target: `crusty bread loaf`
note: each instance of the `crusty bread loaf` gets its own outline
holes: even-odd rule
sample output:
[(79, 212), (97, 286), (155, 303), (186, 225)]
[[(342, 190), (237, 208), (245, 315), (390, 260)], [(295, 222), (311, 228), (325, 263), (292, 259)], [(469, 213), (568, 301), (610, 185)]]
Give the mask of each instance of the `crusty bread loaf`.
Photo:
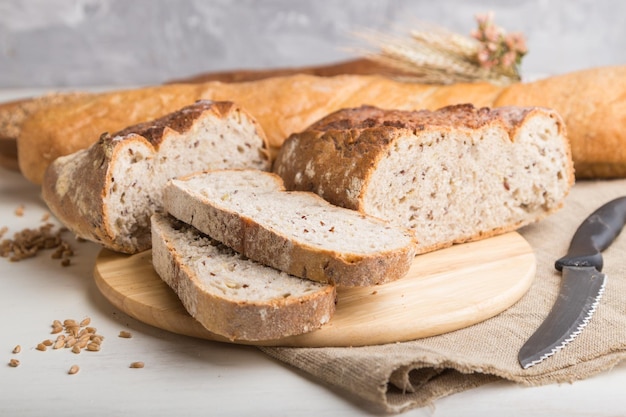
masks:
[(176, 293), (189, 313), (210, 331), (233, 340), (251, 341), (268, 340), (309, 332), (318, 328), (329, 321), (334, 313), (336, 296), (334, 286), (297, 278), (251, 261), (204, 235), (192, 227), (166, 215), (156, 214), (152, 216), (152, 260), (156, 272)]
[(313, 191), (332, 203), (366, 213), (414, 230), (420, 253), (509, 231), (538, 220), (561, 207), (573, 181), (573, 170), (564, 124), (556, 112), (541, 108), (520, 108), (478, 109), (470, 105), (456, 105), (434, 111), (407, 112), (365, 107), (346, 109), (332, 114), (286, 140), (274, 163), (274, 171), (281, 176), (287, 189)]
[(368, 286), (396, 280), (407, 273), (415, 255), (415, 243), (412, 235), (407, 229), (391, 226), (387, 223), (351, 210), (334, 206), (313, 193), (305, 192), (285, 192), (279, 176), (255, 170), (219, 170), (195, 174), (172, 180), (166, 185), (163, 196), (163, 204), (166, 211), (175, 217), (250, 258), (261, 263), (303, 278), (345, 286)]
[(119, 252), (134, 253), (150, 248), (150, 215), (161, 210), (162, 188), (170, 178), (200, 170), (232, 167), (268, 170), (270, 165), (264, 133), (256, 121), (238, 106), (228, 102), (200, 101), (155, 121), (133, 126), (112, 135), (105, 134), (91, 147), (57, 159), (46, 171), (42, 189), (43, 197), (49, 207), (59, 220), (80, 237), (100, 243), (106, 247)]
[(216, 82), (201, 84), (177, 84), (98, 94), (86, 103), (78, 100), (43, 109), (24, 122), (18, 142), (18, 155), (20, 168), (25, 177), (36, 183), (41, 183), (45, 168), (55, 158), (89, 146), (105, 131), (116, 131), (130, 125), (152, 119), (202, 98), (233, 101), (250, 112), (264, 128), (272, 149), (277, 150), (289, 134), (301, 131), (319, 119), (336, 110), (372, 104), (381, 108), (406, 110), (435, 109), (448, 105), (470, 103), (478, 107), (492, 107), (518, 104), (549, 107), (561, 114), (568, 129), (574, 163), (579, 178), (626, 176), (626, 130), (622, 129), (626, 115), (626, 66), (596, 68), (552, 77), (541, 81), (515, 84), (508, 87), (499, 87), (484, 83), (437, 86), (398, 82), (381, 76), (347, 75), (332, 77), (319, 77), (307, 75), (276, 77), (259, 81), (227, 84)]

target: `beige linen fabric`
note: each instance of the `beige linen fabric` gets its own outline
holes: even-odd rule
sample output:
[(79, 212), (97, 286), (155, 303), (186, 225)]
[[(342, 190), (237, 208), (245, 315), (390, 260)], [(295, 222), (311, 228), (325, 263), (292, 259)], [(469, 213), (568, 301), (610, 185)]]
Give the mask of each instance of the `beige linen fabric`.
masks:
[(561, 210), (541, 222), (524, 228), (519, 231), (533, 247), (537, 261), (536, 277), (528, 293), (512, 307), (495, 317), (467, 328), (442, 335), (409, 342), (355, 348), (261, 348), (269, 355), (309, 373), (340, 392), (366, 400), (390, 413), (398, 413), (409, 409), (428, 405), (439, 398), (501, 379), (528, 385), (571, 382), (591, 376), (611, 368), (626, 357), (626, 231), (620, 235), (609, 249), (604, 252), (604, 271), (608, 276), (605, 293), (592, 320), (582, 333), (563, 350), (539, 364), (526, 370), (522, 369), (517, 359), (519, 349), (547, 315), (555, 300), (560, 286), (561, 275), (554, 268), (554, 261), (566, 253), (571, 237), (582, 220), (601, 205), (615, 198), (626, 195), (626, 180), (580, 182), (575, 185)]

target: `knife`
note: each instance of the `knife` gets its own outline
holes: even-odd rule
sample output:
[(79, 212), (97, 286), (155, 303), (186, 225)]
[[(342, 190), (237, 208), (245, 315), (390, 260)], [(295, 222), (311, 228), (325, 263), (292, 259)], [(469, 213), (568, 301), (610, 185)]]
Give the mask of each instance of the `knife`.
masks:
[(562, 349), (578, 335), (587, 325), (595, 311), (604, 291), (607, 275), (601, 272), (603, 265), (602, 252), (616, 239), (626, 222), (626, 196), (612, 200), (600, 207), (584, 220), (575, 233), (570, 244), (567, 255), (556, 261), (555, 268), (562, 273), (562, 282), (558, 297), (549, 314), (536, 331), (520, 349), (518, 359), (522, 367), (526, 369), (539, 363)]

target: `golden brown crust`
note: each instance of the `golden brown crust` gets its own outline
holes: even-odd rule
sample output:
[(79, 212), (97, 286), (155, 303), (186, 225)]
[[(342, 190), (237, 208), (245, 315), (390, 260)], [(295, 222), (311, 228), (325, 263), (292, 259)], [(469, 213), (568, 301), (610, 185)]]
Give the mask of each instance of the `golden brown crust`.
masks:
[[(315, 123), (306, 129), (306, 132), (316, 131), (327, 132), (331, 130), (352, 130), (351, 134), (354, 135), (354, 131), (361, 133), (368, 129), (381, 129), (386, 131), (390, 128), (412, 131), (420, 131), (431, 128), (448, 127), (454, 129), (464, 128), (471, 129), (478, 129), (488, 124), (497, 123), (506, 129), (510, 135), (534, 108), (528, 107), (491, 109), (487, 107), (478, 108), (469, 102), (440, 108), (435, 111), (424, 110), (418, 111), (404, 111), (395, 109), (387, 110), (372, 106), (362, 106), (357, 108), (345, 109), (335, 112)], [(379, 134), (384, 135), (382, 130)]]
[(552, 77), (530, 83), (510, 85), (494, 103), (495, 106), (542, 106), (556, 109), (563, 118), (567, 126), (577, 178), (606, 178), (626, 176), (626, 101), (626, 66), (595, 68)]
[(41, 110), (27, 120), (18, 143), (19, 164), (25, 177), (39, 184), (45, 167), (55, 158), (89, 146), (104, 132), (113, 132), (134, 124), (156, 118), (201, 98), (232, 101), (245, 108), (259, 121), (266, 133), (272, 149), (277, 150), (288, 135), (302, 130), (331, 112), (344, 108), (372, 105), (382, 108), (407, 110), (426, 109), (432, 110), (448, 105), (463, 103), (493, 107), (517, 105), (551, 107), (563, 116), (568, 130), (578, 177), (603, 177), (626, 176), (626, 132), (622, 128), (626, 121), (626, 66), (600, 68), (552, 77), (541, 81), (515, 84), (508, 87), (498, 87), (486, 83), (439, 86), (404, 83), (380, 76), (352, 75), (321, 77), (306, 75), (293, 75), (248, 82), (228, 84), (215, 81), (196, 85), (177, 84), (108, 93), (96, 94), (84, 103), (77, 99)]
[[(219, 117), (222, 117), (231, 111), (236, 108), (235, 104), (227, 101), (219, 102), (215, 102), (208, 100), (203, 100), (195, 103), (194, 105), (185, 107), (179, 111), (174, 112), (155, 120), (134, 125), (112, 134), (111, 137), (124, 137), (133, 134), (140, 135), (150, 142), (153, 146), (158, 147), (163, 139), (165, 129), (173, 129), (179, 133), (183, 133), (187, 131), (203, 113), (209, 110)], [(240, 111), (246, 111), (242, 109)]]
[(328, 77), (347, 74), (358, 75), (371, 75), (400, 76), (407, 75), (406, 72), (384, 65), (378, 62), (364, 58), (360, 58), (331, 64), (288, 68), (282, 68), (243, 70), (201, 73), (193, 76), (174, 80), (168, 82), (169, 84), (176, 83), (204, 83), (212, 81), (218, 81), (226, 83), (234, 83), (254, 81), (275, 77), (283, 77), (298, 74), (312, 75), (322, 77)]

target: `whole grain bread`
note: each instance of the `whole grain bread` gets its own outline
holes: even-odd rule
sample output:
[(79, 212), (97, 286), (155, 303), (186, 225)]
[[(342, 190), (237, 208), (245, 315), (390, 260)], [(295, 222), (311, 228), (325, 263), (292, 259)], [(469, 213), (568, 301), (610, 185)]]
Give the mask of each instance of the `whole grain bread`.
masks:
[(77, 235), (119, 252), (135, 253), (150, 248), (150, 216), (162, 209), (162, 188), (170, 178), (201, 170), (233, 167), (266, 170), (270, 167), (265, 135), (259, 124), (242, 109), (230, 102), (200, 101), (154, 121), (129, 127), (111, 135), (105, 134), (94, 144), (88, 148), (57, 159), (46, 171), (42, 188), (43, 198), (55, 216)]
[(215, 239), (254, 260), (296, 276), (322, 282), (330, 282), (344, 286), (368, 286), (396, 280), (407, 273), (415, 255), (415, 243), (412, 235), (407, 229), (393, 226), (381, 220), (347, 209), (331, 205), (316, 194), (305, 192), (285, 192), (280, 176), (255, 170), (215, 170), (171, 180), (165, 187), (163, 201), (165, 210), (178, 219), (193, 226)]
[(334, 286), (301, 279), (251, 261), (193, 228), (167, 215), (155, 214), (152, 218), (152, 262), (157, 273), (175, 292), (188, 312), (208, 330), (232, 340), (253, 341), (277, 339), (313, 331), (329, 321), (335, 310), (336, 291)]
[(561, 114), (567, 127), (578, 178), (602, 178), (626, 176), (626, 130), (621, 129), (626, 119), (626, 66), (594, 68), (550, 77), (540, 81), (519, 83), (504, 88), (485, 83), (440, 86), (401, 82), (377, 75), (343, 75), (331, 77), (296, 75), (269, 78), (257, 81), (225, 84), (217, 81), (197, 84), (175, 84), (95, 94), (86, 102), (82, 99), (71, 100), (39, 110), (23, 123), (18, 141), (18, 156), (20, 168), (24, 176), (33, 182), (41, 183), (45, 169), (55, 158), (91, 146), (103, 132), (114, 131), (161, 116), (202, 98), (233, 101), (247, 110), (258, 120), (267, 134), (271, 150), (275, 153), (290, 134), (299, 132), (326, 115), (337, 110), (365, 105), (374, 105), (381, 108), (407, 110), (435, 109), (461, 103), (471, 103), (478, 107), (496, 107), (514, 105), (550, 107)]
[(317, 122), (304, 131), (290, 136), (285, 142), (274, 163), (274, 172), (281, 176), (287, 189), (315, 192), (332, 203), (387, 220), (399, 226), (411, 228), (415, 233), (420, 253), (513, 230), (539, 220), (561, 207), (574, 179), (571, 157), (564, 124), (556, 112), (542, 108), (505, 107), (496, 109), (476, 108), (471, 105), (456, 105), (433, 111), (408, 111), (386, 110), (368, 106), (338, 111)]

